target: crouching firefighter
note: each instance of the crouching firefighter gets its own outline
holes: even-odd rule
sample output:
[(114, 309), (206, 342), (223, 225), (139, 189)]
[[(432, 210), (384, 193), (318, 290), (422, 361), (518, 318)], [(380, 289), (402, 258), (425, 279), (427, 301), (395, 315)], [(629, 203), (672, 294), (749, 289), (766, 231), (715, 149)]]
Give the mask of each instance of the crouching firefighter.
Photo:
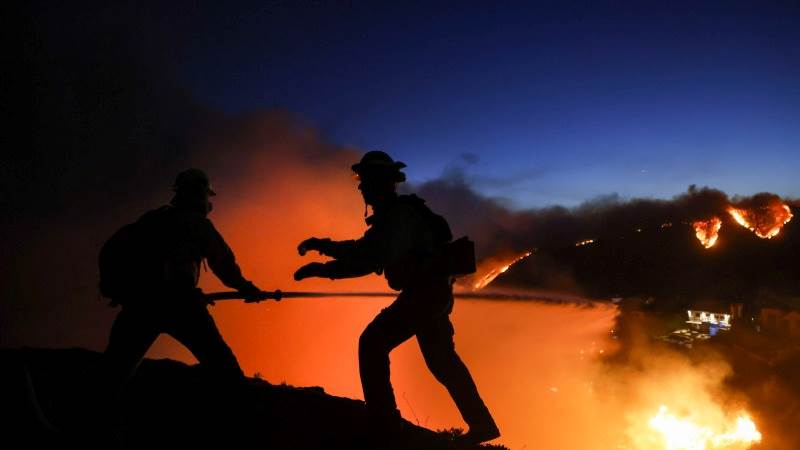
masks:
[[(483, 442), (499, 437), (499, 430), (483, 401), (467, 368), (454, 350), (454, 329), (449, 317), (453, 307), (452, 276), (451, 249), (455, 243), (472, 242), (461, 239), (451, 242), (452, 235), (446, 220), (429, 209), (423, 200), (414, 195), (397, 195), (397, 184), (405, 181), (404, 164), (379, 151), (369, 151), (352, 168), (359, 181), (358, 187), (366, 204), (372, 207), (373, 215), (367, 218), (368, 230), (358, 240), (336, 241), (311, 237), (300, 244), (298, 250), (301, 256), (312, 249), (334, 259), (325, 263), (310, 263), (297, 270), (294, 276), (297, 281), (311, 276), (337, 279), (363, 276), (373, 273), (384, 274), (391, 288), (401, 292), (393, 303), (379, 313), (361, 334), (359, 342), (359, 366), (363, 392), (372, 425), (394, 431), (401, 421), (390, 379), (389, 352), (415, 335), (425, 361), (435, 378), (447, 388), (470, 430), (460, 438), (467, 443)], [(469, 262), (474, 272), (474, 247), (472, 247)]]
[(205, 173), (197, 169), (188, 169), (178, 175), (173, 186), (174, 196), (169, 204), (146, 213), (134, 223), (124, 226), (105, 243), (99, 256), (101, 294), (122, 307), (113, 324), (104, 357), (104, 365), (109, 388), (117, 390), (130, 378), (150, 347), (161, 333), (166, 333), (188, 348), (211, 378), (238, 383), (244, 376), (235, 356), (223, 339), (207, 308), (208, 303), (197, 285), (203, 260), (224, 284), (239, 291), (246, 298), (256, 297), (260, 291), (254, 284), (243, 277), (233, 253), (207, 216), (212, 209), (211, 196), (216, 195)]

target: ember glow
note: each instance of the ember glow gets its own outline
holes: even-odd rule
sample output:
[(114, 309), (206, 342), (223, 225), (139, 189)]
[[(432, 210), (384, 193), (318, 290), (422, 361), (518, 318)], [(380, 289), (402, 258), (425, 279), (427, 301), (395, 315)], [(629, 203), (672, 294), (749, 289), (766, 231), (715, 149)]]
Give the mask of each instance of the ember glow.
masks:
[(480, 262), (477, 269), (476, 273), (460, 282), (459, 285), (471, 290), (478, 290), (483, 288), (490, 284), (496, 277), (505, 272), (514, 264), (530, 256), (533, 252), (528, 251), (504, 257), (494, 257)]
[(594, 239), (586, 239), (588, 240), (583, 240), (576, 243), (575, 246), (578, 247), (584, 246), (589, 244), (594, 243)]
[[(647, 343), (641, 353), (657, 360), (635, 365), (647, 368), (635, 371), (599, 362), (605, 355), (614, 354), (618, 342), (609, 334), (618, 313), (615, 305), (601, 303), (591, 308), (523, 302), (474, 300), (457, 302), (452, 317), (458, 331), (455, 341), (504, 434), (499, 442), (513, 448), (662, 450), (668, 448), (662, 435), (649, 424), (663, 403), (671, 412), (699, 408), (708, 421), (692, 420), (722, 436), (731, 434), (731, 427), (724, 426), (716, 402), (724, 370), (700, 370), (683, 361), (667, 360)], [(385, 291), (386, 281), (377, 276), (336, 281), (316, 278), (292, 283), (292, 272), (308, 259), (297, 256), (296, 243), (309, 236), (327, 236), (345, 240), (364, 233), (363, 203), (346, 170), (337, 172), (330, 167), (345, 166), (353, 158), (346, 155), (321, 167), (289, 161), (282, 162), (281, 176), (263, 180), (262, 173), (275, 162), (253, 163), (247, 168), (256, 174), (241, 178), (236, 192), (247, 192), (215, 212), (214, 221), (225, 233), (242, 267), (265, 289)], [(212, 309), (220, 329), (247, 374), (260, 373), (267, 380), (305, 386), (322, 386), (333, 395), (361, 399), (357, 352), (359, 335), (390, 299), (344, 298), (340, 299), (301, 299), (255, 306), (234, 302), (220, 304)], [(392, 353), (393, 378), (399, 407), (407, 419), (433, 429), (455, 426), (466, 427), (447, 393), (430, 374), (413, 339)], [(533, 252), (506, 252), (480, 261), (476, 275), (458, 279), (461, 290), (481, 289)], [(187, 350), (164, 337), (149, 355), (194, 361)], [(215, 278), (204, 274), (204, 290), (212, 291), (224, 289)], [(270, 226), (269, 233), (253, 225), (253, 218)], [(588, 234), (567, 241), (567, 246), (592, 235)], [(731, 450), (748, 448), (743, 445), (720, 448)], [(488, 335), (499, 345), (486, 345)], [(302, 190), (293, 189), (300, 182)]]
[(772, 202), (756, 208), (737, 208), (733, 206), (728, 207), (728, 212), (734, 220), (742, 226), (754, 232), (759, 238), (770, 239), (778, 234), (783, 226), (791, 220), (793, 215), (789, 206), (779, 202)]
[(697, 422), (690, 417), (679, 417), (670, 412), (666, 406), (662, 405), (657, 413), (649, 422), (649, 426), (660, 434), (664, 445), (663, 450), (695, 450), (718, 449), (747, 449), (753, 444), (761, 441), (761, 434), (757, 429), (754, 423), (746, 413), (740, 413), (733, 421), (715, 427)]
[(701, 361), (694, 361), (679, 353), (664, 351), (654, 352), (654, 348), (645, 345), (641, 350), (653, 353), (642, 356), (637, 362), (645, 371), (636, 370), (637, 376), (626, 378), (624, 390), (636, 394), (622, 403), (629, 426), (626, 433), (628, 439), (621, 448), (632, 450), (749, 450), (762, 441), (762, 436), (747, 409), (748, 401), (738, 393), (727, 386), (725, 381), (732, 373), (732, 369), (724, 360), (712, 355)]
[(717, 217), (712, 217), (711, 219), (703, 221), (703, 220), (693, 222), (692, 225), (695, 230), (695, 234), (697, 238), (706, 249), (710, 248), (714, 246), (718, 239), (722, 221)]

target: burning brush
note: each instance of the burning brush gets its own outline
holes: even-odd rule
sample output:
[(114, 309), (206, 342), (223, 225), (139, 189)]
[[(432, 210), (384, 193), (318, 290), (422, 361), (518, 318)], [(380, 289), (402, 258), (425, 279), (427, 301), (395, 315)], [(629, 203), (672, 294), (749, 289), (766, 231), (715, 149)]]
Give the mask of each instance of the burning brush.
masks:
[[(783, 226), (791, 220), (793, 215), (789, 206), (781, 202), (779, 198), (770, 194), (760, 194), (755, 196), (745, 204), (733, 205), (728, 205), (726, 210), (736, 223), (750, 230), (762, 239), (770, 239), (778, 235)], [(715, 216), (707, 220), (699, 220), (692, 222), (696, 237), (706, 249), (713, 247), (718, 239), (722, 222), (719, 217)]]
[(515, 253), (510, 255), (500, 256), (484, 259), (479, 263), (476, 271), (473, 275), (459, 279), (458, 284), (468, 290), (478, 290), (482, 289), (488, 285), (501, 274), (505, 272), (513, 265), (526, 258), (532, 254), (531, 250), (519, 253)]
[(729, 206), (727, 211), (736, 222), (742, 226), (754, 232), (759, 238), (770, 239), (776, 236), (780, 231), (782, 227), (792, 219), (793, 215), (789, 206), (778, 201), (770, 201), (768, 203), (751, 208), (738, 208), (733, 206)]
[(692, 223), (692, 225), (695, 230), (695, 234), (698, 239), (706, 249), (713, 247), (717, 241), (719, 236), (719, 231), (723, 222), (716, 216), (708, 220), (699, 220)]
[(690, 417), (679, 417), (671, 413), (667, 407), (662, 405), (656, 415), (650, 419), (649, 424), (650, 428), (658, 433), (663, 441), (664, 450), (746, 449), (752, 445), (761, 441), (762, 435), (757, 429), (754, 423), (746, 413), (741, 413), (733, 420), (729, 419), (715, 426), (698, 423)]

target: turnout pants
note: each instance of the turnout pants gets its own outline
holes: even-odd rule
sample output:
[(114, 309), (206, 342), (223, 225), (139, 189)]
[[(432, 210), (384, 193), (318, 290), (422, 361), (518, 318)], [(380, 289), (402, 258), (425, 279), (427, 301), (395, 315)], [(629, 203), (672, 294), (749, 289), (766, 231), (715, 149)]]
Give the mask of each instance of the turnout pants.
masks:
[(108, 379), (119, 385), (123, 384), (130, 378), (148, 350), (161, 333), (166, 333), (188, 348), (212, 377), (228, 381), (236, 381), (243, 378), (243, 373), (232, 351), (224, 341), (215, 323), (206, 306), (198, 302), (165, 307), (124, 307), (114, 321), (104, 356)]
[(446, 387), (466, 423), (472, 428), (481, 428), (494, 425), (494, 421), (479, 394), (476, 386), (467, 368), (456, 352), (453, 339), (454, 329), (449, 317), (453, 302), (451, 283), (446, 279), (441, 282), (427, 283), (404, 290), (390, 306), (382, 310), (367, 327), (359, 339), (359, 366), (364, 398), (371, 415), (389, 419), (399, 415), (393, 390), (390, 381), (390, 363), (389, 352), (411, 337), (416, 336), (424, 359), (429, 369), (436, 379)]

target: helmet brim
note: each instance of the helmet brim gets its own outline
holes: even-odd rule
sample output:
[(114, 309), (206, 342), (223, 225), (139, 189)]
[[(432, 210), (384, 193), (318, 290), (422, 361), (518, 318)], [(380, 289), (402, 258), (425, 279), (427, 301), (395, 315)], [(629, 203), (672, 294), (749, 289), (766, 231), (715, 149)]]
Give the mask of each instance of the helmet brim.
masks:
[[(185, 187), (179, 187), (175, 185), (171, 186), (171, 188), (172, 192), (178, 192), (179, 190), (184, 191), (191, 191), (194, 189)], [(214, 191), (211, 187), (207, 187), (207, 194), (210, 196), (216, 196), (218, 192)]]
[(404, 163), (399, 161), (388, 162), (378, 161), (370, 161), (372, 162), (364, 163), (360, 162), (352, 165), (351, 168), (355, 173), (360, 174), (371, 171), (379, 171), (396, 170), (398, 171), (408, 166)]

